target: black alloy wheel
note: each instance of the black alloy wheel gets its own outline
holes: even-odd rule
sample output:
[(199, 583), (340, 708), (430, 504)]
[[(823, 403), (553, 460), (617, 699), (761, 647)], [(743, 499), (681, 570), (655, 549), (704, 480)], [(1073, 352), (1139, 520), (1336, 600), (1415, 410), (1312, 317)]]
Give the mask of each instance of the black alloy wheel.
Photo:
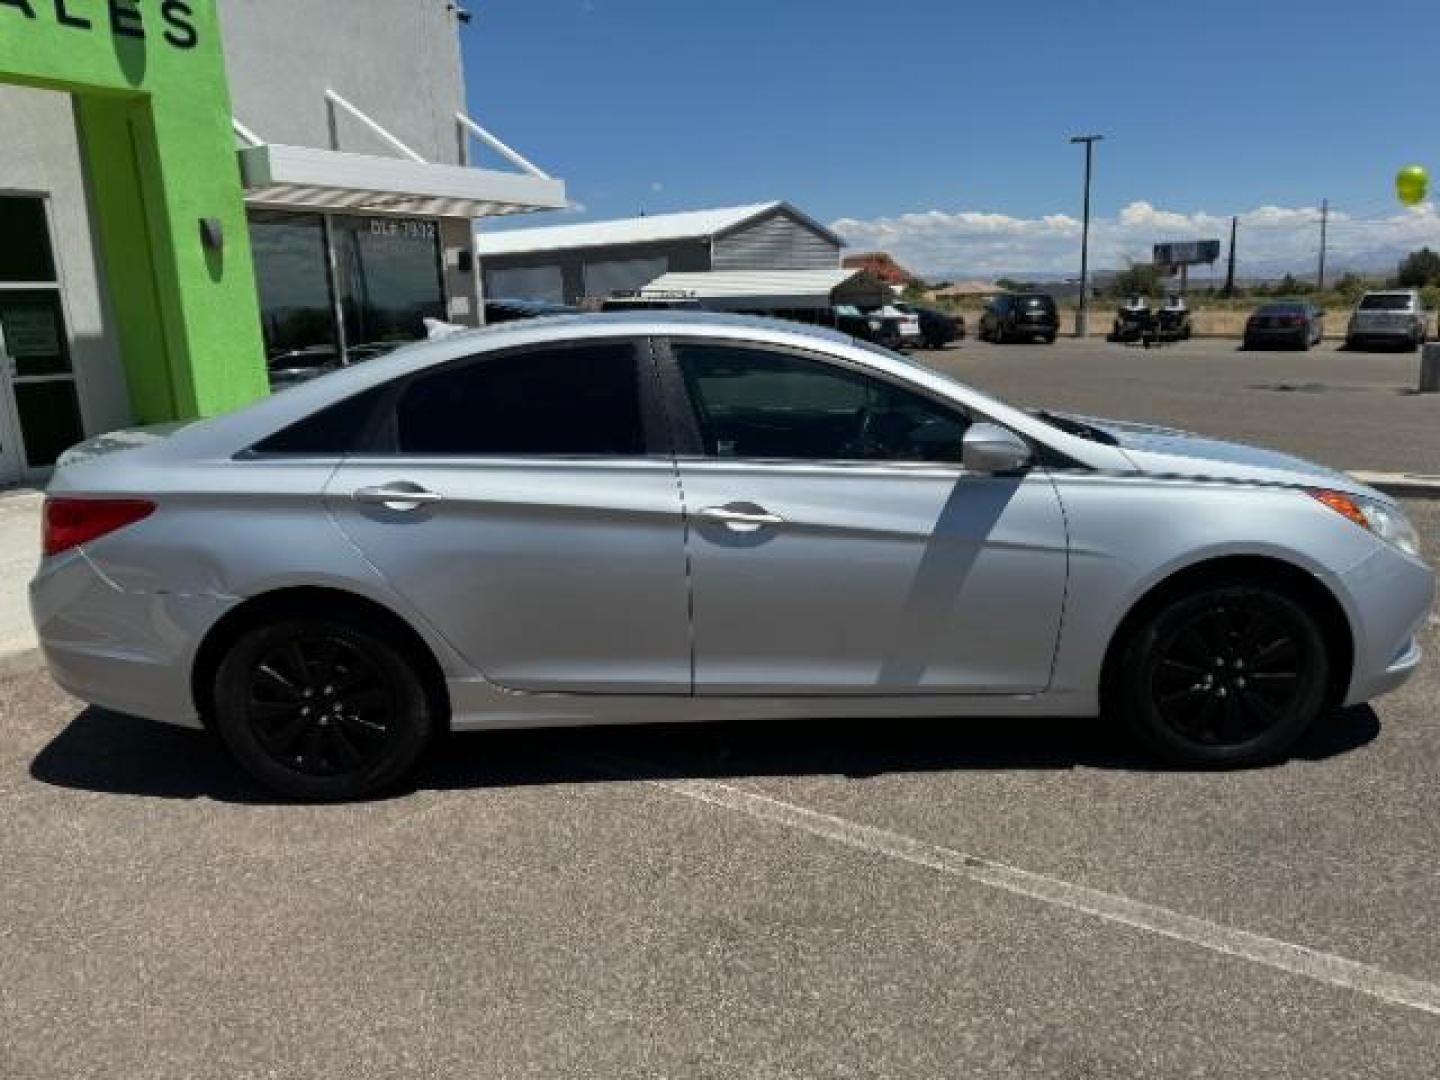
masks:
[(239, 763), (259, 781), (285, 795), (306, 799), (343, 799), (365, 795), (393, 783), (412, 767), (429, 740), (432, 722), (424, 689), (406, 652), (384, 637), (343, 622), (323, 619), (295, 619), (257, 628), (241, 636), (221, 663), (216, 680), (216, 727)]
[(1128, 720), (1143, 740), (1170, 762), (1195, 766), (1237, 766), (1266, 763), (1280, 757), (1318, 716), (1327, 702), (1329, 663), (1324, 638), (1313, 616), (1291, 597), (1263, 586), (1237, 585), (1211, 589), (1170, 604), (1148, 619), (1133, 638), (1125, 662), (1122, 693)]

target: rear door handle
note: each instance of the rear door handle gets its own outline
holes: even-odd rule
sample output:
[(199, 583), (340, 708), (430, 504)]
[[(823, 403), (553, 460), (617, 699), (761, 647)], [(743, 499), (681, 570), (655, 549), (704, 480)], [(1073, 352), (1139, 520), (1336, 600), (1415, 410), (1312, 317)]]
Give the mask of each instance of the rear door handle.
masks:
[(409, 481), (398, 481), (379, 486), (360, 487), (353, 492), (352, 497), (355, 502), (368, 505), (378, 505), (395, 511), (414, 511), (424, 505), (438, 503), (444, 499), (442, 495)]
[(754, 503), (742, 502), (733, 502), (725, 505), (702, 508), (696, 511), (696, 517), (704, 521), (722, 524), (733, 531), (742, 532), (752, 532), (764, 527), (784, 524), (785, 519), (781, 516), (770, 512)]

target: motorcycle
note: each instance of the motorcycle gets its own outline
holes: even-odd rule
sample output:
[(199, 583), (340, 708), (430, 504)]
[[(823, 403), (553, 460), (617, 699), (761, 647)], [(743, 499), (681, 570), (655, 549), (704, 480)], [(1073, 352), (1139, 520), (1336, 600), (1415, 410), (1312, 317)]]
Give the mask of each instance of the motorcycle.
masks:
[(1110, 337), (1111, 341), (1125, 343), (1147, 343), (1153, 338), (1156, 328), (1156, 319), (1147, 300), (1140, 297), (1130, 297), (1117, 310)]
[(1171, 295), (1156, 317), (1155, 337), (1158, 342), (1171, 342), (1190, 339), (1191, 333), (1191, 323), (1187, 305), (1183, 297)]

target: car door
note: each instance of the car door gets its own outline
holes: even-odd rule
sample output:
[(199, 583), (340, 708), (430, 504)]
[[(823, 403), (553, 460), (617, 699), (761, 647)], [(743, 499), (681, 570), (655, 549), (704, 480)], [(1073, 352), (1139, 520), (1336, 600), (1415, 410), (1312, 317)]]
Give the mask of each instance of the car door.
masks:
[(341, 529), (398, 592), (493, 683), (516, 690), (630, 693), (690, 693), (688, 601), (681, 508), (647, 341), (607, 341), (530, 347), (454, 361), (404, 380), (394, 388), (367, 451), (347, 457), (328, 485), (327, 501)]
[(674, 416), (691, 573), (696, 694), (790, 695), (1011, 694), (1043, 691), (1049, 682), (1065, 591), (1068, 553), (1063, 519), (1053, 481), (1039, 468), (1017, 476), (969, 475), (959, 464), (962, 434), (972, 419), (957, 407), (828, 355), (736, 342), (674, 340), (660, 354)]

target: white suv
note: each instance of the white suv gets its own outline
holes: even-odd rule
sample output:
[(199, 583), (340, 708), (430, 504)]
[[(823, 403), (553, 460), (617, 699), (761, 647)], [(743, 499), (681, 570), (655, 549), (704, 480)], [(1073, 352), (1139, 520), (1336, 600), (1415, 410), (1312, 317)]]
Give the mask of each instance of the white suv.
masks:
[(1352, 315), (1347, 329), (1346, 347), (1353, 348), (1368, 344), (1383, 344), (1402, 347), (1413, 350), (1425, 341), (1427, 333), (1427, 315), (1416, 290), (1391, 290), (1364, 294)]

